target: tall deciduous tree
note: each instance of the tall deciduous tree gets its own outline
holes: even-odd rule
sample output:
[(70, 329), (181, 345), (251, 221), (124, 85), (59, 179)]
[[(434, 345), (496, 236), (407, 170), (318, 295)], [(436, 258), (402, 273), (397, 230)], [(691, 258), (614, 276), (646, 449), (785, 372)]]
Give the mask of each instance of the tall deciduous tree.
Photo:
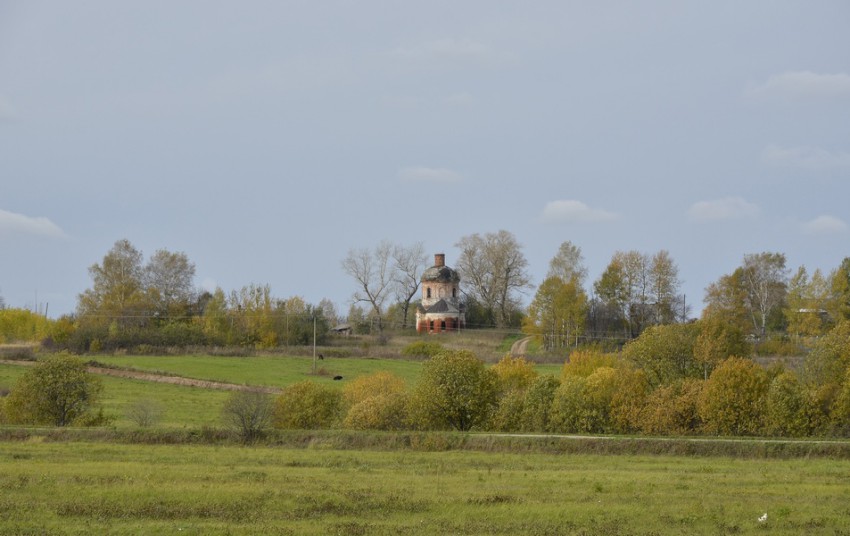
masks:
[(559, 277), (562, 281), (567, 282), (574, 279), (578, 285), (582, 286), (587, 275), (587, 269), (584, 265), (584, 260), (580, 248), (569, 241), (565, 241), (560, 246), (557, 253), (550, 261), (547, 279), (551, 277)]
[(123, 325), (130, 322), (139, 323), (144, 304), (142, 254), (128, 240), (124, 239), (116, 242), (110, 251), (105, 255), (101, 264), (94, 264), (88, 269), (94, 285), (79, 296), (78, 312), (84, 317), (107, 319), (105, 321), (120, 320)]
[(525, 291), (530, 285), (530, 278), (527, 272), (527, 262), (514, 235), (503, 229), (496, 233), (488, 233), (483, 236), (476, 234), (466, 236), (460, 239), (456, 245), (461, 251), (458, 267), (464, 282), (466, 293), (489, 310), (497, 327), (509, 326), (512, 314), (518, 307), (518, 293)]
[(392, 261), (393, 245), (387, 241), (383, 241), (372, 251), (365, 248), (349, 250), (347, 257), (342, 262), (342, 269), (357, 282), (358, 289), (353, 296), (354, 303), (365, 302), (371, 306), (373, 315), (376, 321), (379, 333), (383, 332), (383, 323), (385, 303), (391, 291), (393, 282), (396, 278), (394, 265)]
[(424, 269), (427, 258), (422, 241), (408, 246), (395, 245), (392, 254), (394, 265), (394, 279), (393, 283), (396, 300), (401, 305), (402, 329), (407, 327), (408, 314), (411, 302), (419, 289), (422, 270)]
[(195, 272), (195, 266), (183, 252), (171, 252), (161, 248), (153, 254), (144, 268), (143, 281), (148, 299), (151, 307), (161, 318), (184, 316), (195, 298), (194, 280)]
[(798, 337), (805, 336), (817, 336), (822, 334), (824, 330), (829, 296), (829, 289), (827, 281), (819, 270), (815, 270), (810, 279), (805, 266), (801, 266), (788, 282), (788, 290), (785, 302), (786, 306), (784, 310), (788, 333)]
[(583, 332), (587, 311), (587, 298), (574, 277), (566, 282), (557, 276), (551, 276), (542, 283), (528, 309), (528, 315), (523, 323), (523, 331), (532, 335), (541, 336), (546, 349), (564, 348), (570, 346)]
[(786, 259), (784, 254), (778, 253), (763, 252), (763, 253), (745, 255), (742, 267), (742, 279), (746, 293), (746, 304), (755, 329), (763, 338), (766, 333), (769, 315), (780, 308), (785, 298), (787, 279)]
[(843, 319), (850, 319), (850, 257), (846, 257), (842, 261), (839, 267), (831, 273), (829, 277), (830, 297), (827, 308), (834, 322), (838, 322)]

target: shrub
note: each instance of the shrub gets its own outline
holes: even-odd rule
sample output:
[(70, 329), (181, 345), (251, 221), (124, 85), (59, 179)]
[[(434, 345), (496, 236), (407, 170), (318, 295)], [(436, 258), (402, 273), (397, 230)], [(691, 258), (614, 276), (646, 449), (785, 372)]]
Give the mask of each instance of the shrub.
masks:
[(161, 418), (163, 414), (163, 407), (158, 401), (150, 399), (138, 399), (128, 403), (126, 410), (126, 417), (140, 427), (148, 427), (158, 422)]
[(343, 387), (343, 396), (345, 401), (349, 406), (353, 406), (369, 398), (377, 396), (387, 396), (399, 394), (404, 392), (406, 388), (405, 381), (401, 378), (388, 371), (380, 371), (370, 375), (357, 377)]
[(497, 404), (498, 380), (495, 372), (485, 367), (484, 363), (469, 351), (445, 351), (435, 356), (424, 364), (420, 379), (411, 397), (410, 412), (412, 423), (419, 428), (455, 429), (465, 431), (485, 424)]
[(763, 409), (768, 387), (767, 373), (752, 360), (733, 357), (725, 361), (716, 368), (706, 382), (700, 395), (698, 407), (700, 416), (704, 422), (705, 429), (710, 433), (726, 435), (756, 435), (763, 432)]
[(811, 427), (809, 417), (812, 405), (805, 390), (794, 373), (790, 372), (785, 372), (773, 378), (767, 391), (766, 404), (766, 432), (772, 435), (787, 436), (803, 436), (809, 434)]
[(687, 378), (677, 382), (659, 387), (647, 396), (645, 403), (640, 413), (639, 428), (643, 433), (661, 435), (684, 435), (696, 433), (701, 429), (702, 422), (699, 416), (698, 407), (699, 398), (704, 382), (697, 379)]
[(287, 386), (275, 401), (273, 412), (273, 422), (275, 427), (286, 429), (313, 429), (330, 428), (339, 421), (342, 407), (342, 394), (339, 390), (307, 380)]
[(260, 438), (269, 426), (272, 414), (272, 404), (270, 396), (264, 392), (249, 390), (243, 391), (234, 391), (225, 402), (222, 411), (222, 417), (226, 425), (235, 430), (244, 443), (250, 443)]
[(409, 344), (402, 350), (402, 354), (407, 357), (426, 358), (431, 358), (445, 350), (445, 349), (440, 343), (431, 341), (416, 341)]
[(537, 372), (534, 369), (533, 365), (524, 358), (520, 356), (516, 357), (506, 354), (498, 363), (492, 367), (498, 378), (501, 391), (505, 393), (512, 391), (525, 391), (532, 383), (537, 376)]
[(560, 385), (560, 381), (552, 375), (538, 376), (525, 393), (525, 397), (523, 405), (522, 424), (522, 430), (532, 432), (543, 432), (550, 431), (550, 418), (553, 399), (557, 390)]
[[(101, 380), (87, 372), (86, 364), (80, 359), (64, 355), (57, 355), (39, 362), (19, 378), (6, 401), (7, 418), (14, 422), (24, 424), (45, 424), (57, 426), (65, 426), (77, 422), (83, 423), (93, 409), (102, 389)], [(88, 420), (88, 424), (102, 424), (103, 419)]]
[(507, 432), (520, 432), (524, 427), (523, 422), (525, 403), (525, 393), (519, 390), (511, 390), (501, 397), (489, 423), (488, 429), (496, 431)]
[(366, 398), (351, 406), (345, 417), (344, 426), (348, 428), (363, 430), (378, 430), (395, 431), (404, 429), (407, 423), (407, 408), (408, 398), (406, 394), (402, 392), (382, 394)]
[(563, 367), (561, 376), (563, 380), (568, 376), (578, 376), (587, 377), (600, 367), (610, 367), (612, 368), (617, 366), (617, 359), (615, 355), (602, 353), (602, 352), (593, 348), (588, 350), (578, 350), (571, 353), (568, 360)]

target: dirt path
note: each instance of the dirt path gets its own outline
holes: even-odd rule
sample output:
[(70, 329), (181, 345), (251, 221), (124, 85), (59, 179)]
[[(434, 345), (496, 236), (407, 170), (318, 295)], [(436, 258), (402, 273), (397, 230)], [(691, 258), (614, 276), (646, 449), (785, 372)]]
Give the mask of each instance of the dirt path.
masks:
[(532, 338), (531, 336), (519, 340), (512, 344), (510, 352), (512, 357), (523, 357), (526, 355), (527, 347)]
[[(271, 387), (261, 387), (213, 381), (195, 379), (178, 376), (164, 375), (139, 371), (88, 366), (88, 372), (95, 374), (161, 383), (210, 389), (237, 391), (257, 391), (275, 394), (280, 393), (282, 389)], [(35, 361), (0, 360), (0, 364), (5, 364), (23, 366), (33, 366)]]

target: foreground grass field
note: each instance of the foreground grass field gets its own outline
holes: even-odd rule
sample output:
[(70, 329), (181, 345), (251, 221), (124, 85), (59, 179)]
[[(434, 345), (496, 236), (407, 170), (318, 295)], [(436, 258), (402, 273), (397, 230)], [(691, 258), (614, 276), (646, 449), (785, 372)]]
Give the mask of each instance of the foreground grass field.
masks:
[(658, 456), (515, 454), (458, 451), (440, 452), (254, 448), (231, 446), (149, 446), (81, 442), (50, 443), (32, 441), (0, 443), (0, 534), (165, 534), (574, 534), (597, 535), (655, 534), (850, 534), (850, 460), (768, 460)]

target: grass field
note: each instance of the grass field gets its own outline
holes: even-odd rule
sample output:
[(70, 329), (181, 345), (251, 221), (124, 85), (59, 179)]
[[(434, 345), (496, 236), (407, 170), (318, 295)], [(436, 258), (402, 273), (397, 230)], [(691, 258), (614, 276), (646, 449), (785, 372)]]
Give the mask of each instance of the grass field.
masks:
[(657, 534), (850, 534), (850, 460), (768, 460), (658, 456), (615, 456), (487, 453), (462, 451), (438, 452), (384, 452), (214, 446), (145, 446), (78, 442), (60, 443), (30, 442), (0, 442), (0, 534), (164, 534), (572, 534), (595, 535)]
[[(422, 365), (420, 361), (352, 358), (326, 359), (318, 363), (333, 375), (342, 375), (345, 379), (341, 382), (332, 380), (332, 376), (312, 376), (312, 359), (300, 357), (231, 357), (209, 356), (98, 356), (98, 362), (146, 371), (158, 371), (191, 378), (259, 386), (281, 387), (308, 379), (341, 388), (349, 379), (387, 369), (405, 379), (410, 387), (416, 382)], [(105, 414), (115, 417), (115, 425), (119, 427), (134, 426), (126, 417), (127, 405), (138, 400), (156, 400), (164, 411), (158, 426), (169, 427), (195, 427), (220, 425), (220, 410), (229, 393), (222, 391), (102, 376), (104, 388), (102, 399)], [(0, 364), (0, 387), (11, 388), (17, 379), (26, 369), (22, 366)], [(560, 373), (560, 365), (541, 365), (537, 368), (543, 373)]]

